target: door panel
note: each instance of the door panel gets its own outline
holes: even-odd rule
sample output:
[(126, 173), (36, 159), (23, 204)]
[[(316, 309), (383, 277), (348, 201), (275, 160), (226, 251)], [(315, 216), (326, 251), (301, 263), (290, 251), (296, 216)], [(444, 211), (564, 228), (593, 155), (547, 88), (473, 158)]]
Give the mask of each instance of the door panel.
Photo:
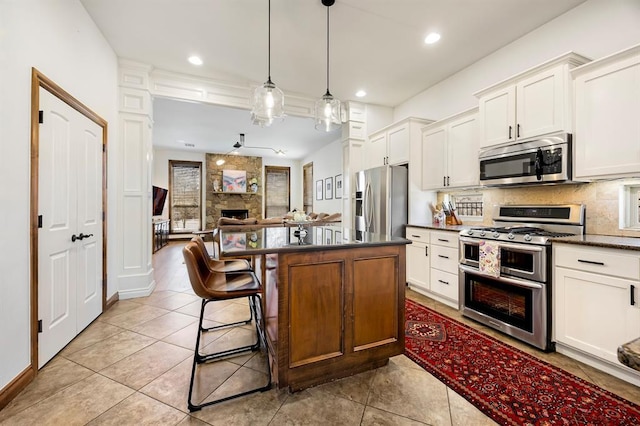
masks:
[[(40, 88), (40, 108), (43, 112), (43, 122), (40, 126), (39, 147), (38, 194), (38, 214), (42, 216), (42, 226), (38, 234), (38, 315), (42, 322), (42, 331), (39, 335), (38, 348), (38, 364), (40, 368), (102, 312), (102, 128), (46, 90)], [(72, 236), (81, 234), (93, 236), (72, 242)]]

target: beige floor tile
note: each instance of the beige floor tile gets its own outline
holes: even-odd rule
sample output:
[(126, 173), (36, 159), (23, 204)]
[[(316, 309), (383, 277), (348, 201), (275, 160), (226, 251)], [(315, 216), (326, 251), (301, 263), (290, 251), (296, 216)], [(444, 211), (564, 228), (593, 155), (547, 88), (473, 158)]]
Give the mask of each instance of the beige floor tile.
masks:
[(469, 425), (480, 426), (493, 426), (498, 424), (486, 416), (471, 403), (451, 389), (447, 389), (451, 416), (453, 426), (465, 426)]
[(7, 405), (4, 409), (0, 410), (0, 422), (10, 417), (65, 388), (94, 374), (94, 372), (73, 362), (61, 357), (56, 357), (43, 368), (38, 373), (34, 381), (27, 386), (16, 398)]
[[(415, 426), (426, 425), (426, 424), (391, 413), (368, 406), (366, 408), (360, 425), (365, 426)], [(472, 423), (468, 423), (467, 425), (472, 425)]]
[[(163, 374), (141, 389), (140, 392), (180, 410), (184, 412), (188, 412), (187, 402), (190, 376), (192, 367), (192, 359), (187, 359), (175, 367)], [(193, 405), (200, 403), (240, 368), (238, 365), (225, 361), (202, 364), (197, 366), (192, 401)]]
[(154, 343), (155, 339), (128, 331), (125, 331), (101, 341), (91, 346), (68, 355), (67, 358), (75, 362), (95, 371), (99, 371), (116, 362)]
[(411, 368), (405, 368), (390, 364), (377, 370), (373, 382), (367, 405), (425, 423), (437, 425), (451, 425), (449, 410), (446, 386), (425, 371), (421, 371)]
[(203, 400), (203, 403), (221, 399), (241, 393), (250, 391), (254, 389), (268, 385), (268, 379), (267, 374), (245, 367), (240, 367), (212, 393)]
[(194, 302), (198, 302), (202, 299), (194, 295), (191, 295), (180, 292), (165, 298), (160, 299), (147, 302), (147, 304), (166, 309), (170, 310), (174, 310), (190, 304)]
[(175, 312), (169, 312), (166, 314), (138, 325), (131, 327), (131, 331), (158, 339), (162, 339), (177, 331), (182, 329), (191, 324), (197, 323), (197, 319), (191, 316)]
[(61, 351), (61, 355), (66, 356), (99, 342), (124, 331), (124, 329), (110, 324), (103, 321), (95, 321), (90, 325), (79, 335), (75, 338)]
[[(148, 305), (178, 294), (180, 294), (179, 292), (162, 290), (158, 290), (157, 287), (150, 296), (137, 298), (135, 299), (138, 303)], [(158, 270), (153, 272), (159, 272)]]
[(171, 425), (176, 425), (187, 417), (186, 414), (137, 392), (130, 396), (87, 424), (91, 426), (108, 426), (133, 425), (140, 426)]
[(207, 426), (210, 424), (191, 416), (186, 416), (185, 419), (180, 422), (177, 426)]
[(331, 382), (318, 386), (317, 389), (345, 399), (363, 404), (366, 404), (371, 387), (372, 382), (375, 375), (375, 371), (368, 371), (356, 375)]
[(74, 384), (12, 417), (6, 420), (2, 425), (36, 425), (40, 426), (49, 425), (83, 425), (100, 415), (132, 394), (133, 390), (98, 374), (94, 374), (88, 378)]
[(221, 323), (229, 323), (246, 320), (250, 319), (250, 309), (246, 306), (234, 303), (230, 303), (228, 306), (221, 307), (220, 309), (216, 309), (211, 312), (205, 312), (205, 318), (214, 321)]
[[(244, 397), (235, 399), (204, 408), (200, 411), (195, 412), (190, 415), (202, 420), (214, 426), (261, 426), (270, 424), (274, 426), (286, 424), (278, 421), (270, 423), (276, 413), (283, 403), (288, 397), (287, 393), (282, 391), (271, 390), (266, 392), (251, 394)], [(325, 423), (326, 426), (331, 423)]]
[(255, 330), (250, 330), (240, 327), (230, 328), (229, 331), (211, 343), (205, 346), (201, 346), (200, 352), (203, 354), (214, 353), (235, 348), (254, 344), (257, 338)]
[(100, 371), (100, 373), (118, 382), (135, 389), (139, 389), (188, 358), (192, 358), (192, 351), (181, 347), (162, 342), (157, 342), (130, 355)]
[[(186, 348), (193, 350), (194, 349), (198, 331), (198, 327), (197, 318), (195, 321), (189, 325), (162, 339), (163, 341)], [(228, 328), (203, 333), (201, 338), (200, 345), (201, 347), (205, 347), (231, 330), (232, 329)], [(219, 324), (211, 321), (204, 321), (203, 326), (208, 327)]]
[(142, 305), (135, 299), (131, 299), (129, 300), (121, 300), (117, 302), (106, 311), (101, 314), (98, 318), (99, 321), (104, 321), (114, 317), (130, 311), (140, 307)]
[[(198, 300), (190, 303), (175, 310), (178, 312), (194, 316), (199, 318), (202, 303), (202, 299)], [(205, 319), (210, 315), (227, 307), (234, 303), (230, 300), (222, 300), (220, 301), (210, 302), (206, 305), (205, 312)]]
[(272, 424), (277, 425), (289, 424), (320, 425), (359, 425), (363, 416), (365, 405), (339, 397), (312, 388), (291, 395), (282, 406), (273, 419)]
[(169, 312), (168, 310), (148, 305), (139, 305), (138, 307), (127, 312), (105, 319), (104, 321), (116, 326), (129, 329), (137, 325), (161, 316)]

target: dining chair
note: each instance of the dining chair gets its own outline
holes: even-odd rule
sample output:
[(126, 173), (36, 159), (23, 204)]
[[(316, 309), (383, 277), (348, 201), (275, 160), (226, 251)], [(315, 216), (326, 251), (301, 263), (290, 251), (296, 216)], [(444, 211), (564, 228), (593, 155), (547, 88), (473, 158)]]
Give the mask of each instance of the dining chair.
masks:
[[(194, 355), (189, 387), (188, 400), (188, 408), (191, 412), (199, 410), (204, 407), (253, 393), (265, 391), (271, 388), (271, 373), (264, 331), (261, 301), (261, 286), (255, 275), (249, 272), (221, 272), (210, 269), (208, 260), (196, 242), (190, 241), (183, 249), (183, 254), (190, 281), (195, 294), (202, 298)], [(260, 350), (261, 346), (264, 346), (267, 371), (267, 383), (256, 387), (214, 400), (199, 404), (193, 404), (193, 389), (197, 364), (223, 359), (241, 353)], [(205, 354), (200, 353), (200, 343), (202, 334), (215, 329), (243, 324), (245, 321), (206, 328), (203, 326), (204, 314), (207, 304), (216, 301), (237, 299), (248, 297), (250, 310), (254, 319), (256, 332), (256, 341), (252, 344)], [(214, 340), (211, 346), (216, 345)]]

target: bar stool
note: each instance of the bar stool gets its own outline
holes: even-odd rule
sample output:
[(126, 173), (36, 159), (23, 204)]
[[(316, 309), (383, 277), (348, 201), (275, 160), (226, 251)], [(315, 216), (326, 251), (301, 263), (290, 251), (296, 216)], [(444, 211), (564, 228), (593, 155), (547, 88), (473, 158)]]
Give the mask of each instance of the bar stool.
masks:
[(203, 239), (199, 236), (194, 236), (190, 241), (197, 243), (201, 250), (209, 261), (210, 270), (211, 269), (217, 272), (254, 272), (249, 261), (243, 259), (235, 259), (223, 260), (217, 259), (209, 254)]
[[(191, 412), (199, 410), (204, 407), (253, 393), (265, 391), (271, 389), (271, 374), (265, 335), (261, 325), (263, 319), (260, 298), (261, 286), (254, 274), (247, 272), (232, 272), (226, 273), (214, 271), (209, 268), (208, 261), (196, 242), (190, 242), (183, 248), (183, 254), (189, 277), (193, 290), (202, 300), (201, 308), (188, 396), (188, 407)], [(267, 370), (267, 384), (229, 396), (197, 405), (192, 402), (193, 389), (196, 369), (197, 364), (228, 357), (228, 356), (245, 352), (260, 350), (261, 344), (265, 346)], [(199, 348), (202, 333), (212, 330), (242, 324), (241, 322), (207, 328), (203, 327), (204, 312), (207, 304), (214, 301), (234, 299), (248, 297), (251, 312), (255, 315), (256, 334), (256, 342), (252, 344), (235, 348), (207, 354), (201, 354)]]

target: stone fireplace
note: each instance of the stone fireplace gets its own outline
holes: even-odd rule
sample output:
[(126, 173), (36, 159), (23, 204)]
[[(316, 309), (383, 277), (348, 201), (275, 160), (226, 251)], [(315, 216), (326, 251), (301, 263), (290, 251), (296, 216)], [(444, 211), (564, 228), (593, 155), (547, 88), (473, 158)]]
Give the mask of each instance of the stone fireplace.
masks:
[[(215, 227), (219, 218), (224, 216), (223, 211), (231, 211), (232, 216), (225, 217), (236, 217), (237, 211), (241, 211), (243, 218), (255, 218), (259, 219), (263, 217), (262, 204), (263, 191), (262, 178), (262, 158), (236, 155), (206, 154), (206, 213), (205, 226), (207, 230)], [(246, 172), (247, 186), (247, 192), (223, 192), (219, 190), (214, 190), (214, 182), (221, 183), (223, 170), (241, 170)], [(250, 179), (257, 179), (258, 185), (258, 192), (253, 192), (249, 187)], [(216, 165), (216, 161), (223, 158), (226, 162), (221, 166)]]

